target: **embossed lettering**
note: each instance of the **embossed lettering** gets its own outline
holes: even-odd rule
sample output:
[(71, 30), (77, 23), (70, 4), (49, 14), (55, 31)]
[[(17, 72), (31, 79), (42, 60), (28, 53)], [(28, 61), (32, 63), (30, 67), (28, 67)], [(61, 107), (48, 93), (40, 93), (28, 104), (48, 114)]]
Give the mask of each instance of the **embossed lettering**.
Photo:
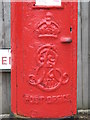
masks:
[(40, 66), (34, 69), (36, 69), (36, 73), (35, 74), (31, 74), (29, 75), (29, 79), (28, 83), (31, 85), (36, 86), (45, 91), (51, 91), (56, 89), (60, 87), (60, 86), (65, 84), (68, 83), (69, 79), (69, 75), (66, 72), (62, 74), (61, 70), (59, 69), (61, 68), (57, 68), (56, 65), (58, 57), (58, 54), (56, 49), (54, 45), (46, 44), (48, 45), (44, 45), (38, 49), (37, 54), (38, 58), (37, 56), (37, 61), (39, 65)]
[(38, 96), (40, 95), (36, 96), (32, 96), (28, 94), (25, 94), (23, 97), (24, 102), (27, 104), (30, 104), (28, 103), (33, 104), (40, 104), (44, 103), (49, 104), (54, 104), (66, 102), (70, 102), (71, 100), (70, 94), (59, 95), (55, 96), (45, 96), (47, 97), (43, 96)]

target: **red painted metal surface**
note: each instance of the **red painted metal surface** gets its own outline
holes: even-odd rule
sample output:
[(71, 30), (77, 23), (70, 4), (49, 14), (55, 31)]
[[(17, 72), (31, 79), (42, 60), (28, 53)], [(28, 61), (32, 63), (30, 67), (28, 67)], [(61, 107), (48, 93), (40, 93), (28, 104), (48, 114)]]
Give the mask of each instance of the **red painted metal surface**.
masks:
[(11, 3), (11, 40), (12, 58), (12, 62), (11, 85), (11, 109), (13, 113), (18, 115), (23, 116), (34, 118), (59, 118), (69, 116), (76, 114), (77, 104), (77, 48), (77, 3), (62, 3), (62, 7), (44, 7), (46, 6), (40, 7), (41, 6), (35, 7), (34, 3), (28, 2), (22, 3), (16, 2), (18, 3)]

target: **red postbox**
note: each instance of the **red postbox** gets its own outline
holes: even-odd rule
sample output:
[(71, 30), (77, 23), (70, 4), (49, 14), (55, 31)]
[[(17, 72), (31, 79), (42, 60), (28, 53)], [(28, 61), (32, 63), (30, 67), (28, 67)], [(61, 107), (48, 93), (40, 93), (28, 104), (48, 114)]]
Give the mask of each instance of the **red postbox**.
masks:
[(11, 45), (12, 53), (11, 86), (11, 111), (15, 114), (26, 117), (35, 118), (60, 118), (69, 116), (73, 116), (76, 112), (77, 108), (77, 4), (79, 3), (73, 2), (62, 2), (60, 6), (36, 6), (34, 2), (17, 2), (15, 3), (11, 3)]

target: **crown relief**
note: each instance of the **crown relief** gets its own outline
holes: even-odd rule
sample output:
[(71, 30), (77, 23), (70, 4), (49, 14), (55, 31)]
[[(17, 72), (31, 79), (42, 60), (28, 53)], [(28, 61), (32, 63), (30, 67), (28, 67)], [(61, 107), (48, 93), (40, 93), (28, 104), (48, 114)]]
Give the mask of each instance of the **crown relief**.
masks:
[(46, 18), (41, 21), (38, 25), (38, 27), (36, 31), (37, 31), (38, 35), (38, 37), (41, 37), (39, 38), (44, 37), (48, 37), (57, 38), (59, 33), (60, 33), (60, 29), (58, 24), (54, 21), (52, 19), (52, 15), (49, 11), (46, 15)]

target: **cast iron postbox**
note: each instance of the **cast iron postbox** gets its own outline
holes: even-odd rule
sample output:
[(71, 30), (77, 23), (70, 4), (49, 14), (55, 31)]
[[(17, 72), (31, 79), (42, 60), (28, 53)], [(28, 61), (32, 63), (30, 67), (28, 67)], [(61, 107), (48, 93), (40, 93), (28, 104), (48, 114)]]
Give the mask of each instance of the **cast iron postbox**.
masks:
[(17, 2), (15, 3), (11, 3), (11, 45), (12, 53), (11, 86), (11, 109), (13, 113), (22, 116), (33, 118), (60, 118), (68, 116), (72, 116), (76, 114), (77, 104), (77, 4), (79, 3), (73, 2), (62, 2), (60, 6), (36, 6), (34, 2)]

